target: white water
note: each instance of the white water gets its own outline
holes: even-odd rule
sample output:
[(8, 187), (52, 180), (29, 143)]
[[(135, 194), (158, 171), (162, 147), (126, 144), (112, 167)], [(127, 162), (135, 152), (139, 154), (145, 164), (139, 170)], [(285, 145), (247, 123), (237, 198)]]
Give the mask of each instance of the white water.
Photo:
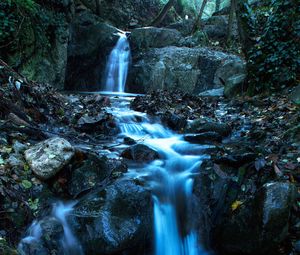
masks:
[(129, 170), (128, 178), (139, 178), (144, 179), (151, 189), (153, 194), (154, 212), (154, 223), (155, 245), (154, 249), (155, 255), (202, 255), (207, 254), (202, 248), (199, 242), (200, 238), (193, 226), (193, 222), (190, 218), (189, 213), (192, 209), (190, 204), (192, 196), (193, 182), (194, 175), (198, 173), (203, 159), (209, 156), (199, 154), (199, 151), (206, 149), (208, 146), (193, 145), (183, 140), (182, 136), (175, 133), (161, 125), (157, 120), (152, 121), (143, 113), (137, 112), (129, 109), (129, 102), (124, 99), (116, 99), (112, 101), (112, 107), (108, 109), (117, 119), (123, 136), (128, 136), (141, 142), (156, 150), (160, 154), (161, 159), (140, 167), (136, 165)]
[[(55, 217), (61, 224), (63, 228), (64, 232), (63, 238), (61, 239), (61, 243), (63, 255), (84, 255), (83, 250), (80, 244), (72, 232), (68, 223), (67, 218), (72, 211), (75, 203), (67, 203), (65, 204), (61, 202), (58, 202), (53, 205), (53, 208), (51, 216)], [(18, 246), (18, 250), (20, 254), (26, 254), (26, 246), (33, 244), (43, 244), (41, 239), (43, 233), (40, 221), (34, 221), (28, 229), (27, 232), (27, 236), (23, 238), (20, 242)]]
[(120, 37), (116, 45), (113, 49), (110, 55), (106, 66), (105, 79), (105, 86), (104, 90), (108, 92), (124, 92), (127, 78), (129, 63), (130, 63), (131, 55), (129, 43), (127, 38), (125, 34), (119, 32)]

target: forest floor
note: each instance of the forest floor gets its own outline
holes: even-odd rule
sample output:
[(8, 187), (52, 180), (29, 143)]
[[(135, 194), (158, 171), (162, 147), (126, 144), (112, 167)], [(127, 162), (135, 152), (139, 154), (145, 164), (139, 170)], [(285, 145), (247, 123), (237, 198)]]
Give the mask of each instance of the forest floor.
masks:
[[(10, 69), (5, 68), (0, 69), (0, 220), (0, 247), (6, 245), (5, 240), (11, 245), (15, 245), (26, 227), (37, 214), (39, 201), (34, 189), (42, 183), (30, 170), (24, 158), (21, 154), (28, 146), (54, 136), (59, 136), (65, 138), (74, 146), (81, 150), (86, 146), (95, 151), (107, 147), (113, 140), (118, 131), (113, 116), (106, 112), (103, 108), (110, 105), (110, 98), (99, 95), (73, 95), (61, 94), (49, 86), (28, 81)], [(285, 181), (290, 182), (296, 185), (298, 189), (298, 200), (293, 209), (294, 218), (298, 218), (300, 213), (300, 124), (299, 107), (291, 102), (288, 96), (280, 93), (269, 96), (239, 97), (230, 100), (222, 97), (200, 97), (178, 92), (157, 91), (147, 95), (138, 97), (132, 102), (132, 108), (161, 118), (167, 125), (181, 133), (187, 132), (185, 128), (177, 128), (173, 120), (200, 120), (200, 123), (215, 122), (225, 124), (230, 130), (230, 138), (223, 137), (221, 141), (217, 139), (212, 139), (211, 143), (219, 148), (212, 156), (216, 174), (221, 176), (228, 175), (245, 175), (255, 180), (257, 188), (268, 180)], [(235, 199), (242, 202), (234, 204), (231, 210), (236, 210), (241, 203), (256, 191), (245, 182), (238, 182), (244, 192)], [(57, 185), (65, 185), (68, 181), (60, 176), (56, 178)], [(229, 167), (236, 169), (235, 173), (225, 170)], [(293, 230), (290, 230), (290, 238), (293, 239)]]

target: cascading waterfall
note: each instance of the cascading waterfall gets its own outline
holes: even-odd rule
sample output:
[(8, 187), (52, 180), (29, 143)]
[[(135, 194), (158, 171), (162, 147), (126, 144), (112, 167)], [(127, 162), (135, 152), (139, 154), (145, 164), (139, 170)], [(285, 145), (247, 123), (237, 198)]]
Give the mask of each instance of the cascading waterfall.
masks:
[(203, 159), (209, 157), (206, 155), (199, 156), (199, 151), (204, 150), (208, 146), (194, 145), (184, 141), (182, 136), (174, 133), (157, 122), (153, 123), (147, 118), (146, 114), (137, 112), (129, 109), (124, 102), (120, 103), (116, 98), (117, 102), (109, 109), (114, 116), (118, 119), (120, 128), (123, 135), (138, 140), (142, 140), (144, 144), (156, 150), (161, 156), (162, 160), (157, 160), (141, 168), (130, 168), (128, 178), (137, 177), (144, 179), (149, 185), (153, 193), (154, 213), (155, 255), (202, 255), (207, 254), (199, 244), (199, 238), (193, 226), (193, 223), (189, 217), (189, 213), (191, 210), (190, 202), (192, 197), (193, 177), (199, 169)]
[[(61, 240), (62, 252), (65, 255), (84, 255), (83, 250), (80, 244), (72, 232), (68, 223), (67, 218), (72, 211), (75, 203), (66, 203), (58, 202), (53, 205), (53, 208), (51, 216), (55, 218), (59, 221), (63, 228), (64, 233)], [(18, 246), (18, 251), (21, 255), (26, 254), (31, 254), (31, 252), (28, 253), (27, 248), (32, 244), (41, 245), (42, 241), (41, 239), (43, 234), (42, 226), (40, 221), (34, 221), (28, 229), (27, 234), (20, 242)]]
[(125, 92), (125, 88), (128, 71), (129, 64), (131, 59), (131, 55), (130, 46), (126, 34), (122, 33), (117, 33), (120, 37), (116, 45), (113, 49), (109, 57), (106, 68), (105, 77), (105, 86), (104, 90), (107, 92), (118, 92), (122, 93)]

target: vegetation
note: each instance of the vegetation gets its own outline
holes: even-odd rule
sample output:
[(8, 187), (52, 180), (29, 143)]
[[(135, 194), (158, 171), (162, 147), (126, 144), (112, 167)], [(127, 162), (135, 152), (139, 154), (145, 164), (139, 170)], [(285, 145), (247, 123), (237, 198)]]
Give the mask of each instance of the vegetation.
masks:
[(244, 50), (247, 60), (248, 68), (249, 90), (250, 94), (255, 94), (264, 91), (270, 91), (282, 89), (287, 86), (296, 85), (300, 68), (299, 63), (300, 50), (299, 43), (299, 28), (300, 22), (299, 17), (300, 11), (300, 7), (296, 0), (273, 0), (270, 5), (255, 9), (245, 3), (241, 8), (242, 12), (241, 18), (243, 26), (247, 35), (244, 42)]
[[(59, 11), (55, 12), (58, 2), (51, 0), (46, 1), (30, 0), (5, 0), (0, 2), (0, 53), (2, 58), (6, 59), (11, 56), (22, 52), (23, 58), (25, 59), (39, 51), (41, 55), (50, 48), (55, 38), (55, 31), (59, 30), (60, 26), (64, 24), (65, 14)], [(15, 63), (23, 61), (21, 59), (17, 59)]]

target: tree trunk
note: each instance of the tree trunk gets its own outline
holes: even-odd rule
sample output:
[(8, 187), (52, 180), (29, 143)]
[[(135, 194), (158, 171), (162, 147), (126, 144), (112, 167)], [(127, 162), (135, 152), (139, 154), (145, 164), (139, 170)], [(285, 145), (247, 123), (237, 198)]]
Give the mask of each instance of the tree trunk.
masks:
[(234, 16), (236, 12), (236, 0), (231, 0), (230, 11), (228, 24), (227, 37), (227, 44), (230, 44), (232, 35), (232, 30), (234, 18)]
[(168, 12), (174, 4), (176, 0), (169, 0), (167, 3), (162, 9), (158, 15), (150, 24), (152, 26), (158, 26), (163, 20), (166, 16)]
[(95, 0), (96, 10), (96, 14), (99, 15), (100, 15), (100, 0)]
[(195, 23), (193, 27), (192, 32), (193, 33), (197, 30), (200, 25), (201, 19), (206, 5), (208, 0), (203, 0), (199, 13), (196, 18)]

